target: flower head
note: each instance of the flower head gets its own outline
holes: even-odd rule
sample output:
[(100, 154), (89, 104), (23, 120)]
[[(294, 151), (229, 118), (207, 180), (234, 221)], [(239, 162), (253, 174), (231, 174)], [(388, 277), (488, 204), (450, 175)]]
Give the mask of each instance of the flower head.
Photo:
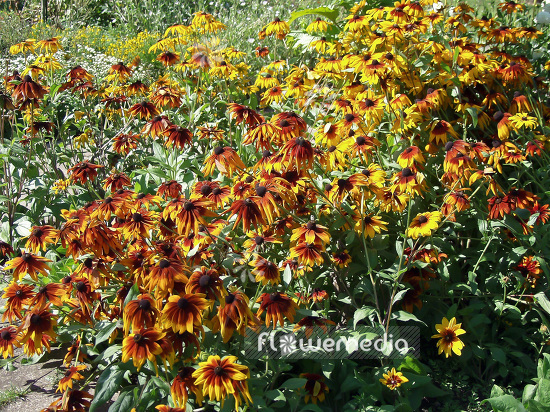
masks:
[(438, 351), (438, 355), (445, 351), (445, 356), (448, 357), (451, 355), (451, 351), (460, 357), (464, 344), (458, 337), (458, 336), (467, 332), (461, 328), (461, 323), (456, 324), (456, 319), (454, 316), (450, 321), (444, 317), (441, 324), (437, 324), (435, 327), (438, 333), (432, 336), (432, 338), (440, 338), (437, 343)]

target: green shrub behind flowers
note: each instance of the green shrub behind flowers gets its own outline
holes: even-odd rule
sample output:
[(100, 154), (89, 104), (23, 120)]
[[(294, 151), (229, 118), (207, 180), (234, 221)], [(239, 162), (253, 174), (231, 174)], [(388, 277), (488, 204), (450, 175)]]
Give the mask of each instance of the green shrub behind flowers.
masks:
[[(524, 5), (503, 2), (494, 16), (477, 16), (469, 6), (438, 7), (426, 2), (407, 2), (371, 9), (362, 1), (338, 18), (338, 11), (321, 8), (295, 15), (291, 25), (278, 18), (262, 27), (256, 52), (248, 55), (219, 40), (226, 25), (207, 12), (195, 12), (191, 25), (175, 24), (148, 50), (165, 69), (159, 79), (136, 78), (140, 59), (113, 64), (104, 79), (93, 76), (89, 67), (65, 67), (59, 59), (62, 38), (31, 40), (12, 46), (11, 53), (33, 57), (24, 72), (6, 75), (0, 102), (2, 113), (3, 208), (1, 249), (11, 280), (4, 290), (6, 302), (0, 340), (5, 365), (10, 367), (19, 346), (31, 361), (44, 360), (53, 345), (66, 350), (59, 397), (49, 410), (92, 410), (110, 401), (110, 410), (174, 411), (211, 405), (216, 409), (280, 410), (393, 410), (481, 408), (484, 397), (494, 409), (516, 408), (525, 384), (539, 372), (523, 403), (548, 408), (544, 392), (550, 306), (548, 298), (548, 147), (548, 63), (530, 58), (531, 45), (548, 38), (548, 33), (530, 26)], [(348, 329), (415, 325), (421, 329), (420, 356), (389, 360), (301, 360), (249, 359), (244, 352), (243, 335), (261, 325), (311, 332), (337, 326)], [(302, 31), (290, 31), (312, 15)]]

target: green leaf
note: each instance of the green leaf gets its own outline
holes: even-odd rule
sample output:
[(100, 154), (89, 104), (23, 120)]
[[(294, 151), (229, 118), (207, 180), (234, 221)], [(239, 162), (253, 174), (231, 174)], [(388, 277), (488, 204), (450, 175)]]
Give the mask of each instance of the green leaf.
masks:
[(295, 12), (292, 13), (290, 18), (287, 23), (290, 24), (296, 19), (304, 16), (313, 15), (320, 15), (325, 17), (333, 22), (337, 25), (337, 20), (339, 12), (336, 10), (326, 7), (321, 7), (313, 9), (308, 9)]
[(494, 360), (504, 365), (506, 364), (506, 356), (505, 352), (501, 349), (497, 347), (491, 347), (490, 349), (492, 357)]
[(419, 319), (414, 315), (410, 313), (403, 311), (399, 311), (392, 314), (392, 319), (395, 319), (400, 321), (405, 322), (411, 321), (420, 323), (424, 325), (425, 326), (427, 326), (424, 322)]
[(276, 390), (271, 390), (266, 392), (265, 395), (267, 398), (273, 401), (285, 401), (286, 399), (285, 395), (280, 390), (274, 389)]
[(363, 308), (356, 310), (354, 314), (353, 322), (354, 330), (356, 327), (358, 322), (370, 316), (375, 310), (374, 308), (368, 307), (363, 307)]
[(481, 402), (483, 403), (489, 402), (494, 411), (505, 412), (516, 412), (525, 411), (525, 409), (519, 400), (515, 399), (512, 395), (507, 394), (496, 397), (490, 398)]
[(114, 366), (108, 366), (102, 373), (99, 378), (96, 386), (95, 395), (90, 406), (89, 412), (93, 412), (100, 406), (111, 400), (113, 396), (120, 388), (120, 384), (123, 378), (123, 371), (118, 368), (118, 365)]
[(534, 299), (535, 297), (535, 302), (539, 304), (546, 313), (550, 314), (550, 302), (549, 300), (544, 293), (545, 292), (540, 292), (536, 294), (535, 293)]
[(131, 300), (133, 300), (140, 294), (138, 286), (135, 284), (134, 284), (128, 293), (125, 299), (123, 307), (127, 307), (126, 306)]
[(103, 342), (109, 338), (113, 332), (117, 327), (117, 322), (104, 322), (106, 323), (98, 328), (99, 330), (96, 336), (95, 341), (95, 345), (97, 345), (102, 342)]
[(281, 385), (278, 387), (281, 389), (290, 389), (292, 390), (304, 387), (307, 382), (307, 379), (301, 378), (290, 378)]
[(466, 110), (470, 115), (472, 119), (472, 123), (474, 127), (476, 127), (478, 123), (478, 111), (476, 108), (472, 107), (468, 107)]
[(133, 408), (134, 404), (134, 397), (132, 391), (127, 391), (121, 393), (115, 402), (109, 407), (108, 412), (127, 412)]
[(538, 382), (537, 389), (535, 399), (536, 401), (540, 402), (543, 406), (550, 407), (550, 380), (546, 379), (542, 379)]

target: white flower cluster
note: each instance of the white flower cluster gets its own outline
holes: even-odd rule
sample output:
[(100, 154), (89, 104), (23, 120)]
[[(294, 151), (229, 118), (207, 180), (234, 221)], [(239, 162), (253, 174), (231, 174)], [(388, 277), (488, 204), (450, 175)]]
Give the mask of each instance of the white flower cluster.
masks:
[[(115, 57), (107, 55), (91, 47), (80, 44), (75, 44), (70, 51), (62, 50), (56, 52), (53, 56), (63, 67), (62, 71), (68, 72), (73, 67), (80, 65), (97, 79), (104, 79), (107, 75), (112, 65), (116, 64), (120, 60)], [(21, 73), (36, 60), (37, 56), (31, 55), (26, 57), (22, 55), (16, 55), (9, 58), (5, 63), (8, 69), (7, 72), (11, 74), (16, 70)], [(142, 79), (151, 78), (152, 68), (150, 64), (143, 63), (133, 70), (133, 79)]]

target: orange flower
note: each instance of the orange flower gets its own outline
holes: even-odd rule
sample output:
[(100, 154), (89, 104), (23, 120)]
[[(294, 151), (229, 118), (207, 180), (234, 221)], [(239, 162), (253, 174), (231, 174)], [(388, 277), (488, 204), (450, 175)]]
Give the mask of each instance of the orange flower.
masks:
[(160, 355), (163, 351), (158, 342), (165, 336), (165, 333), (155, 328), (148, 328), (150, 329), (141, 328), (137, 333), (133, 333), (123, 339), (122, 352), (122, 362), (125, 363), (132, 359), (134, 365), (137, 369), (139, 371), (147, 359), (154, 363), (156, 368), (156, 355)]
[(123, 317), (123, 330), (126, 335), (129, 331), (131, 326), (132, 331), (140, 329), (144, 327), (149, 328), (154, 326), (157, 318), (160, 313), (152, 296), (148, 294), (139, 294), (135, 300), (128, 302), (124, 308)]
[(207, 361), (199, 363), (199, 368), (191, 375), (196, 379), (195, 384), (201, 388), (203, 395), (207, 394), (211, 400), (224, 401), (228, 394), (232, 394), (235, 399), (236, 410), (238, 410), (242, 395), (247, 405), (252, 401), (248, 388), (247, 380), (250, 376), (248, 367), (236, 363), (237, 357), (233, 356), (227, 356), (222, 359), (218, 356), (209, 356)]
[(217, 146), (209, 157), (206, 158), (204, 163), (205, 167), (202, 171), (205, 177), (212, 175), (214, 170), (217, 169), (220, 173), (231, 177), (236, 170), (241, 171), (245, 169), (245, 166), (235, 150), (230, 147)]
[(294, 316), (298, 307), (296, 303), (286, 294), (278, 292), (272, 293), (263, 293), (256, 301), (260, 303), (260, 307), (257, 312), (258, 317), (265, 311), (266, 315), (265, 324), (268, 328), (273, 319), (273, 329), (276, 328), (277, 323), (279, 323), (281, 327), (284, 327), (284, 317), (286, 317), (290, 323), (294, 323)]
[(97, 175), (97, 169), (104, 166), (93, 164), (87, 161), (83, 161), (78, 163), (67, 171), (71, 173), (70, 179), (74, 182), (79, 182), (85, 184), (89, 180), (94, 180)]
[(182, 334), (187, 331), (193, 334), (194, 326), (200, 327), (202, 324), (202, 312), (209, 306), (204, 294), (198, 293), (188, 294), (170, 296), (162, 312), (160, 322), (167, 328), (171, 328), (174, 332)]
[(80, 365), (76, 366), (71, 366), (65, 373), (63, 378), (59, 381), (57, 391), (63, 392), (70, 388), (71, 390), (73, 387), (73, 380), (82, 380), (85, 378), (78, 372), (86, 369), (86, 365)]
[(23, 306), (29, 304), (35, 294), (32, 285), (18, 284), (13, 282), (4, 289), (3, 299), (7, 299), (5, 306), (6, 310), (2, 316), (2, 322), (6, 319), (11, 322), (17, 318), (21, 319), (21, 310)]
[(17, 257), (7, 262), (4, 270), (13, 269), (13, 277), (16, 282), (20, 280), (23, 275), (28, 274), (34, 281), (38, 281), (37, 273), (44, 275), (50, 269), (46, 262), (51, 262), (51, 260), (25, 252), (21, 257)]
[[(203, 396), (201, 389), (195, 384), (196, 379), (192, 375), (196, 370), (192, 367), (184, 367), (180, 369), (173, 382), (170, 389), (172, 397), (176, 406), (180, 406), (184, 407), (187, 403), (188, 397), (190, 391), (194, 393), (196, 397), (196, 402), (202, 406)], [(159, 407), (156, 408), (160, 410)]]
[(15, 356), (13, 351), (14, 347), (20, 347), (18, 332), (14, 326), (8, 326), (0, 329), (0, 351), (4, 359)]

